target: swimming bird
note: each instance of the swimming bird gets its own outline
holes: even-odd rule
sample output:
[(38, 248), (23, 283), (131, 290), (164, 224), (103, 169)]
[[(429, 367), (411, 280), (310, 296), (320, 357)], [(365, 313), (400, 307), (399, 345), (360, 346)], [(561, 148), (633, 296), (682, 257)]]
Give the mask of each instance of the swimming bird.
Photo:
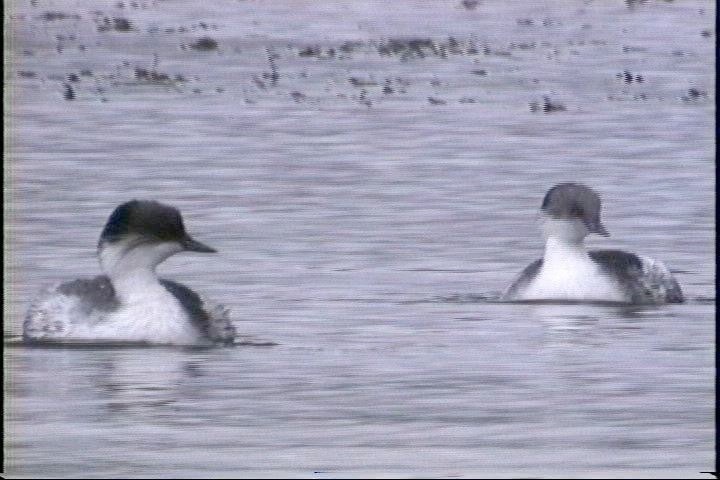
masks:
[(578, 183), (561, 183), (551, 188), (544, 197), (541, 207), (541, 226), (546, 241), (544, 256), (527, 266), (503, 294), (503, 300), (547, 300), (600, 301), (644, 304), (683, 303), (684, 297), (681, 288), (666, 266), (660, 261), (643, 256), (618, 250), (585, 250), (584, 238), (590, 234), (610, 236), (600, 219), (601, 201), (599, 196), (593, 189)]
[(64, 282), (44, 290), (28, 309), (23, 326), (24, 342), (81, 343), (133, 343), (187, 345), (232, 344), (236, 333), (227, 309), (220, 305), (211, 303), (185, 285), (157, 277), (156, 267), (172, 255), (182, 252), (212, 253), (216, 250), (194, 239), (187, 233), (179, 209), (155, 201), (133, 200), (118, 206), (109, 217), (100, 235), (97, 251), (103, 275)]

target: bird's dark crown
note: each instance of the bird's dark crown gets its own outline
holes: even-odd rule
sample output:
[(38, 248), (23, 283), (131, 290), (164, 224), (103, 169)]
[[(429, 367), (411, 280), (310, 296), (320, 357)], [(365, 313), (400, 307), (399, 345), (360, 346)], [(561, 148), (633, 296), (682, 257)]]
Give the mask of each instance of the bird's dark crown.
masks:
[(162, 204), (156, 201), (142, 200), (132, 200), (118, 206), (109, 217), (100, 236), (100, 243), (117, 241), (126, 236), (134, 234), (155, 238), (159, 241), (181, 241), (187, 237), (180, 212), (174, 207)]
[(542, 203), (541, 210), (551, 216), (557, 218), (574, 218), (599, 217), (601, 206), (600, 198), (595, 191), (585, 185), (574, 183), (561, 183), (551, 188), (546, 194)]

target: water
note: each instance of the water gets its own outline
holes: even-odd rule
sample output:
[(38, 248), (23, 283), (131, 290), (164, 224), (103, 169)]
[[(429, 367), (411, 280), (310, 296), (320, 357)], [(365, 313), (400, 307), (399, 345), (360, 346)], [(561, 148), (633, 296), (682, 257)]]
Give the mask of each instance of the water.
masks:
[[(700, 471), (714, 470), (714, 2), (556, 2), (548, 5), (507, 2), (326, 2), (106, 2), (17, 2), (6, 14), (12, 42), (6, 42), (8, 95), (6, 176), (5, 469), (12, 476), (477, 477), (563, 476), (708, 478)], [(161, 272), (229, 306), (247, 345), (235, 348), (28, 348), (15, 344), (26, 308), (42, 285), (99, 272), (93, 250), (103, 223), (116, 205), (131, 198), (154, 198), (180, 207), (192, 235), (221, 251), (216, 256), (180, 255), (163, 264)], [(559, 181), (583, 181), (602, 193), (609, 238), (589, 238), (591, 248), (620, 248), (664, 259), (685, 289), (687, 304), (656, 307), (526, 304), (509, 305), (491, 302), (523, 267), (542, 253), (535, 213), (546, 190)], [(217, 40), (217, 49), (198, 50), (190, 46), (203, 36)], [(114, 17), (131, 21), (127, 32)]]

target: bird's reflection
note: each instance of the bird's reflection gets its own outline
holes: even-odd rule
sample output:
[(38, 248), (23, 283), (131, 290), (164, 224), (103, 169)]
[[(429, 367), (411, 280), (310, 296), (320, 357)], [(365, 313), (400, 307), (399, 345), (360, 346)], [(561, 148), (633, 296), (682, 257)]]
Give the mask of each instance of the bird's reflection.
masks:
[(45, 382), (31, 382), (24, 386), (31, 389), (42, 389), (45, 395), (56, 399), (58, 403), (76, 404), (78, 398), (91, 399), (89, 403), (76, 410), (75, 415), (97, 415), (106, 420), (113, 415), (121, 415), (126, 421), (129, 414), (149, 417), (166, 415), (190, 392), (198, 390), (192, 385), (207, 374), (199, 357), (205, 354), (184, 348), (88, 348), (82, 349), (38, 348), (33, 350), (32, 355), (23, 355), (21, 359), (25, 371), (36, 371), (44, 376)]
[(168, 348), (170, 349), (149, 349), (149, 355), (139, 355), (135, 352), (110, 351), (102, 352), (95, 365), (94, 372), (89, 377), (94, 383), (94, 388), (109, 414), (155, 416), (167, 414), (186, 394), (188, 383), (204, 375), (203, 367), (199, 361), (187, 358), (187, 352), (182, 349)]
[(654, 328), (652, 324), (645, 323), (644, 319), (649, 316), (658, 317), (658, 309), (663, 307), (612, 303), (549, 303), (539, 302), (528, 305), (528, 314), (539, 321), (544, 326), (543, 331), (544, 339), (543, 343), (546, 347), (596, 345), (604, 344), (619, 336), (629, 336), (641, 331)]

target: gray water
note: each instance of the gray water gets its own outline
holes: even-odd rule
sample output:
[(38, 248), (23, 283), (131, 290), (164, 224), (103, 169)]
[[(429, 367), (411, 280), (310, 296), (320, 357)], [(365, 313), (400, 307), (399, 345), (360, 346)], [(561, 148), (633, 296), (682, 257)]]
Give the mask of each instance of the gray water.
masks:
[[(704, 1), (409, 2), (131, 1), (18, 1), (5, 13), (6, 41), (5, 366), (5, 472), (11, 476), (414, 477), (646, 477), (709, 478), (700, 471), (714, 470), (714, 2)], [(17, 343), (25, 309), (43, 285), (99, 273), (93, 247), (111, 209), (130, 198), (154, 198), (180, 207), (192, 236), (220, 250), (215, 256), (177, 255), (161, 266), (161, 272), (230, 307), (244, 344), (234, 348), (27, 348)], [(592, 248), (619, 248), (660, 258), (674, 271), (689, 301), (685, 304), (654, 307), (494, 303), (500, 291), (543, 250), (535, 214), (546, 189), (561, 181), (581, 181), (598, 190), (604, 199), (604, 221), (612, 237), (587, 239)]]

